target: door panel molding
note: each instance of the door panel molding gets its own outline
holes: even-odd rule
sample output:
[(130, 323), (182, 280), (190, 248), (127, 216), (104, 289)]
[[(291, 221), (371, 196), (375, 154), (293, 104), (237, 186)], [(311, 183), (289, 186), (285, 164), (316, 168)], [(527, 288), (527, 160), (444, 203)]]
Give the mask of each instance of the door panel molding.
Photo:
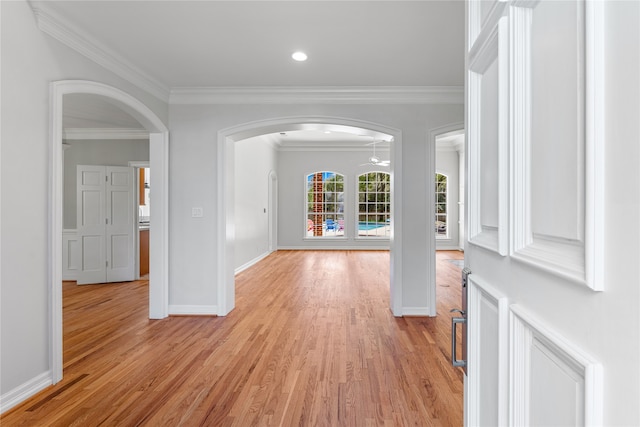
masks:
[(468, 24), (469, 28), (468, 35), (468, 46), (472, 48), (478, 40), (483, 40), (487, 38), (487, 32), (494, 28), (500, 18), (504, 15), (508, 2), (504, 0), (484, 1), (473, 0), (468, 2)]
[(465, 398), (467, 425), (471, 426), (490, 425), (506, 425), (508, 417), (509, 385), (508, 375), (509, 345), (509, 319), (508, 298), (494, 287), (475, 274), (471, 274), (468, 278), (468, 292), (467, 313), (468, 331), (467, 372)]
[(509, 121), (508, 38), (508, 21), (506, 17), (501, 17), (490, 32), (483, 31), (482, 36), (474, 45), (469, 53), (468, 92), (468, 169), (469, 173), (468, 182), (468, 239), (470, 243), (491, 250), (503, 256), (508, 254), (508, 199), (509, 195), (508, 130)]
[[(537, 58), (535, 54), (535, 26), (553, 25), (553, 20), (562, 20), (563, 16), (555, 16), (557, 4), (552, 13), (536, 15), (536, 9), (548, 5), (548, 1), (518, 2), (510, 8), (511, 34), (511, 76), (513, 80), (511, 141), (512, 145), (512, 210), (513, 225), (511, 255), (515, 259), (598, 291), (603, 290), (604, 234), (604, 172), (603, 105), (595, 99), (602, 99), (603, 81), (603, 14), (601, 2), (575, 2), (575, 13), (560, 26), (574, 22), (576, 37), (574, 75), (569, 71), (565, 81), (545, 81), (544, 76), (534, 76), (537, 61), (544, 61), (549, 54), (549, 47), (544, 47), (544, 57)], [(556, 144), (549, 139), (533, 141), (536, 132), (534, 112), (549, 107), (535, 106), (546, 93), (555, 93), (552, 87), (575, 85), (575, 92), (566, 108), (559, 108), (566, 120), (554, 120), (557, 135), (565, 132), (573, 137), (573, 145), (563, 141), (562, 146), (574, 150), (563, 154), (568, 161), (543, 162), (539, 159), (554, 157)], [(563, 209), (548, 208), (548, 221), (552, 224), (554, 215), (576, 227), (569, 235), (555, 234), (553, 225), (544, 225), (532, 207), (544, 205), (544, 200), (540, 200), (540, 188), (534, 192), (534, 178), (549, 176), (547, 187), (560, 188), (571, 197)], [(568, 37), (554, 37), (558, 40), (575, 41)], [(548, 97), (546, 105), (558, 103)], [(535, 163), (534, 146), (539, 156)], [(566, 173), (567, 166), (576, 173)], [(547, 229), (547, 233), (541, 232), (540, 227)], [(534, 90), (538, 88), (544, 87), (548, 90)], [(546, 120), (543, 127), (549, 128)]]
[[(603, 413), (603, 384), (602, 365), (557, 332), (541, 322), (518, 305), (510, 306), (511, 352), (509, 367), (511, 382), (510, 405), (510, 425), (584, 425), (589, 426), (602, 425)], [(547, 419), (549, 415), (554, 420)]]

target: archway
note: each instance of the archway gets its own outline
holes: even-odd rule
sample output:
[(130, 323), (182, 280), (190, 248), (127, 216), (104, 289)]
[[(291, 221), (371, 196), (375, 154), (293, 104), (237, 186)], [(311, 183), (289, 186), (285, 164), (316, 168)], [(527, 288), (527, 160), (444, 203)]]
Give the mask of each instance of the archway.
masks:
[(217, 160), (218, 181), (217, 194), (218, 217), (217, 230), (218, 254), (217, 258), (218, 272), (217, 282), (218, 286), (217, 303), (218, 315), (225, 316), (235, 307), (234, 250), (235, 239), (234, 232), (234, 203), (232, 203), (234, 194), (234, 142), (264, 134), (297, 130), (316, 129), (320, 127), (337, 130), (364, 133), (375, 137), (381, 134), (393, 136), (391, 152), (391, 208), (393, 220), (391, 228), (390, 249), (391, 268), (390, 287), (390, 307), (395, 316), (402, 316), (402, 241), (402, 176), (393, 172), (402, 169), (402, 134), (400, 130), (369, 122), (359, 120), (335, 117), (313, 116), (289, 117), (252, 122), (218, 131)]
[[(428, 166), (427, 175), (431, 181), (427, 185), (428, 190), (426, 196), (428, 201), (431, 202), (426, 205), (434, 207), (429, 214), (431, 219), (430, 223), (436, 224), (435, 207), (436, 193), (435, 192), (435, 174), (442, 171), (436, 166), (437, 148), (439, 139), (454, 139), (457, 145), (462, 138), (462, 147), (456, 147), (460, 156), (457, 171), (460, 180), (464, 183), (465, 165), (464, 155), (465, 151), (464, 142), (464, 123), (459, 122), (432, 129), (429, 135), (430, 144), (427, 153), (427, 164)], [(429, 297), (431, 302), (432, 311), (431, 315), (436, 316), (435, 310), (437, 303), (436, 286), (436, 254), (437, 248), (436, 239), (437, 233), (434, 227), (429, 227), (429, 239), (432, 245), (433, 250), (429, 255), (427, 262), (430, 265), (429, 270), (430, 274), (429, 281)], [(462, 199), (455, 202), (459, 210), (459, 214), (456, 223), (461, 222), (460, 227), (464, 227), (464, 196)], [(462, 205), (457, 204), (461, 201)], [(461, 249), (464, 250), (463, 244)]]
[(165, 318), (168, 314), (168, 144), (169, 139), (168, 130), (155, 113), (134, 97), (116, 88), (96, 82), (79, 80), (66, 80), (51, 83), (50, 133), (49, 180), (50, 185), (49, 206), (49, 250), (51, 262), (49, 266), (50, 312), (50, 365), (54, 384), (62, 379), (63, 369), (62, 343), (62, 253), (63, 209), (62, 195), (63, 189), (62, 137), (63, 127), (62, 121), (64, 96), (72, 94), (86, 94), (100, 97), (131, 115), (150, 133), (150, 165), (155, 169), (151, 184), (154, 188), (154, 203), (151, 214), (154, 222), (151, 238), (149, 304), (149, 318)]

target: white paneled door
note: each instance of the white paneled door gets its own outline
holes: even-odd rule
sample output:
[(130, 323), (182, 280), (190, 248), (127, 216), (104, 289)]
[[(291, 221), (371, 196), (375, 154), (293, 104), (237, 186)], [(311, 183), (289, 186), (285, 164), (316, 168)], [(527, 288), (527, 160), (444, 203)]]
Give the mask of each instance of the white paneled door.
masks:
[(587, 339), (584, 332), (593, 318), (587, 310), (577, 309), (593, 302), (604, 289), (602, 277), (603, 200), (602, 195), (602, 94), (601, 15), (598, 2), (537, 0), (533, 1), (469, 1), (467, 12), (467, 184), (466, 216), (468, 231), (464, 260), (469, 271), (467, 306), (468, 355), (465, 394), (466, 425), (489, 426), (559, 425), (566, 426), (599, 425), (602, 421), (602, 369), (590, 343), (597, 339), (595, 330)]
[(134, 177), (133, 168), (126, 167), (78, 165), (77, 170), (77, 219), (78, 239), (81, 258), (77, 281), (78, 284), (104, 283), (135, 280), (134, 238), (135, 225), (134, 200)]

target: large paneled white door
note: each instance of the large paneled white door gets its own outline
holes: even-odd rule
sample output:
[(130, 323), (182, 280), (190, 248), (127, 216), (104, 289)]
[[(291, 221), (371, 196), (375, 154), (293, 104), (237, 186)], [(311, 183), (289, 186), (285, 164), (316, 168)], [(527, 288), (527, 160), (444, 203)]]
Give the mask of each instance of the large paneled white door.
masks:
[(539, 425), (569, 426), (598, 425), (602, 420), (602, 368), (589, 345), (597, 335), (586, 338), (584, 331), (593, 321), (584, 307), (602, 295), (603, 232), (602, 161), (602, 72), (600, 2), (535, 0), (519, 1), (470, 1), (467, 7), (467, 179), (465, 264), (472, 271), (468, 281), (467, 332), (467, 376), (465, 380), (465, 423), (470, 426)]
[(125, 167), (78, 165), (77, 170), (77, 227), (81, 258), (77, 281), (78, 284), (102, 283), (135, 280), (134, 238), (135, 225), (134, 204), (134, 177), (133, 168)]

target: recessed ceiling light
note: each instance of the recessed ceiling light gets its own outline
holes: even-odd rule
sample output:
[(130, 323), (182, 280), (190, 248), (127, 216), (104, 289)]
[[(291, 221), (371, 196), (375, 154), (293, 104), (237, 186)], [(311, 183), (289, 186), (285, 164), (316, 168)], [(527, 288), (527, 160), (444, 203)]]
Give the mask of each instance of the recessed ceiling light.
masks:
[(299, 51), (292, 53), (292, 58), (296, 61), (302, 62), (307, 60), (307, 56), (304, 52), (300, 51)]

